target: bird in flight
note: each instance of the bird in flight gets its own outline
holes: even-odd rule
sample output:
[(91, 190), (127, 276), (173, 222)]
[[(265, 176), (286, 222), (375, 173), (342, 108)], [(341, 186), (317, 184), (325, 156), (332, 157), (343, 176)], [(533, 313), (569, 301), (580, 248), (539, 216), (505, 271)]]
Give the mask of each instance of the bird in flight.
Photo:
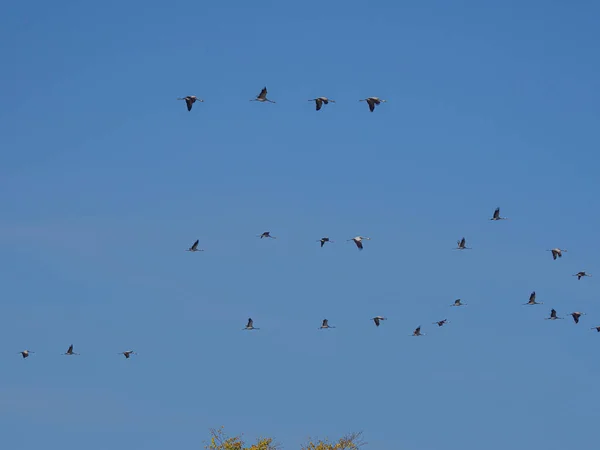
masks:
[(330, 243), (334, 243), (335, 242), (331, 240), (327, 237), (324, 237), (319, 240), (316, 242), (320, 242), (320, 246), (323, 247), (325, 243), (330, 242)]
[(68, 349), (64, 354), (65, 355), (70, 355), (68, 356), (75, 355), (79, 355), (79, 353), (75, 353), (73, 350), (73, 344), (71, 344)]
[(421, 333), (421, 326), (418, 326), (413, 332), (412, 336), (423, 336), (424, 334), (425, 333)]
[(200, 102), (204, 102), (204, 100), (200, 99), (195, 96), (187, 96), (183, 98), (179, 98), (176, 100), (185, 100), (187, 106), (187, 110), (190, 111), (192, 110), (192, 106), (196, 101)]
[(386, 102), (386, 100), (380, 99), (377, 97), (367, 97), (369, 98), (358, 100), (361, 101), (366, 101), (369, 106), (370, 111), (373, 112), (374, 110), (376, 105), (379, 105)]
[(276, 239), (276, 237), (272, 236), (271, 235), (269, 231), (265, 231), (260, 235), (257, 236), (261, 238), (269, 238)]
[(468, 249), (472, 249), (468, 247), (466, 247), (466, 239), (463, 237), (462, 239), (457, 241), (457, 246), (455, 249), (461, 250)]
[(577, 324), (579, 323), (579, 318), (583, 315), (587, 315), (584, 313), (578, 312), (575, 312), (568, 314), (571, 315), (576, 325)]
[(558, 317), (555, 309), (551, 309), (551, 312), (549, 317), (545, 318), (545, 320), (552, 320), (563, 319), (562, 317)]
[(500, 209), (501, 208), (497, 207), (494, 212), (493, 216), (490, 220), (494, 221), (503, 220), (507, 220), (508, 218), (500, 216)]
[(555, 248), (547, 250), (547, 251), (551, 251), (552, 253), (553, 260), (556, 260), (558, 256), (558, 258), (562, 258), (562, 254), (567, 251), (566, 249)]
[(462, 306), (466, 306), (466, 304), (462, 303), (461, 300), (462, 299), (459, 299), (455, 300), (455, 302), (451, 305), (449, 306), (455, 306), (457, 307)]
[(534, 290), (530, 295), (529, 300), (525, 305), (530, 305), (543, 304), (543, 302), (536, 302), (536, 293)]
[(579, 281), (582, 277), (591, 277), (592, 275), (587, 273), (584, 271), (577, 272), (579, 273), (572, 275), (577, 277)]
[(24, 359), (30, 356), (30, 354), (36, 353), (35, 352), (27, 350), (25, 350), (17, 353), (21, 354), (23, 359)]
[(196, 240), (190, 248), (185, 251), (187, 251), (191, 252), (204, 251), (203, 249), (198, 249), (199, 240)]
[(600, 326), (596, 326), (591, 328), (592, 329), (594, 329), (598, 332), (600, 332)]
[(370, 240), (370, 238), (368, 237), (357, 236), (355, 237), (346, 241), (353, 241), (356, 245), (359, 250), (362, 250), (363, 248), (362, 240)]
[(440, 327), (441, 327), (447, 323), (450, 323), (446, 320), (448, 319), (445, 319), (431, 323), (433, 324), (437, 324), (439, 328)]
[(249, 317), (246, 327), (242, 330), (258, 330), (261, 328), (255, 328), (253, 325), (253, 320), (250, 318)]
[(117, 354), (121, 354), (124, 355), (126, 359), (129, 359), (131, 354), (135, 355), (138, 354), (131, 350), (127, 350), (119, 353)]
[(326, 105), (330, 103), (328, 102), (335, 103), (335, 101), (326, 97), (318, 97), (318, 98), (307, 100), (310, 101), (314, 101), (316, 104), (316, 111), (322, 110), (321, 109), (323, 104), (325, 104)]
[(321, 327), (318, 329), (324, 329), (333, 328), (337, 328), (334, 326), (330, 326), (328, 323), (328, 319), (323, 319)]
[(251, 101), (266, 102), (275, 103), (277, 102), (267, 99), (266, 94), (267, 96), (267, 89), (265, 86), (261, 91), (259, 95), (254, 99), (249, 100)]
[(379, 327), (380, 325), (380, 321), (387, 320), (385, 317), (379, 316), (377, 316), (371, 319), (372, 320), (373, 320), (376, 326)]

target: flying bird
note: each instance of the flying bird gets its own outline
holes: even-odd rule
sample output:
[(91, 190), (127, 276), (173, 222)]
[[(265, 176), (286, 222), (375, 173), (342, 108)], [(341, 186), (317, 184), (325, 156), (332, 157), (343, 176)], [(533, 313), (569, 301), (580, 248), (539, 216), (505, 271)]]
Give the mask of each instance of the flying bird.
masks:
[(276, 237), (272, 236), (271, 236), (269, 231), (265, 231), (260, 235), (257, 236), (261, 238), (269, 238), (276, 239)]
[(187, 106), (187, 110), (190, 111), (192, 110), (192, 106), (196, 101), (200, 102), (204, 102), (204, 100), (200, 99), (195, 96), (187, 96), (183, 98), (177, 98), (177, 100), (185, 100)]
[(25, 350), (17, 353), (21, 354), (23, 359), (27, 358), (31, 354), (35, 353), (35, 352), (27, 350)]
[(307, 100), (310, 101), (314, 101), (316, 104), (316, 111), (322, 110), (321, 109), (323, 104), (325, 104), (326, 105), (330, 103), (328, 102), (335, 103), (335, 101), (326, 97), (318, 97), (318, 98)]
[(457, 306), (455, 307), (461, 306), (465, 306), (467, 305), (463, 303), (462, 304), (461, 299), (459, 299), (455, 300), (455, 302), (451, 305), (449, 306)]
[(79, 355), (79, 353), (75, 353), (73, 350), (73, 344), (71, 344), (68, 349), (64, 355)]
[(376, 326), (379, 327), (380, 325), (380, 321), (387, 320), (385, 317), (379, 316), (377, 316), (371, 319), (372, 320), (373, 320)]
[(543, 304), (543, 302), (536, 302), (536, 293), (534, 290), (530, 295), (529, 300), (525, 305), (530, 305)]
[(468, 249), (472, 249), (468, 247), (466, 247), (466, 239), (463, 237), (462, 239), (457, 241), (457, 245), (458, 245), (455, 249), (461, 250)]
[(596, 326), (591, 328), (592, 329), (594, 329), (598, 332), (600, 332), (600, 326)]
[(242, 330), (258, 330), (261, 328), (255, 328), (253, 325), (253, 320), (250, 318), (249, 317), (246, 327)]
[(387, 100), (380, 99), (377, 97), (367, 97), (369, 98), (358, 100), (361, 101), (365, 101), (368, 103), (370, 111), (373, 112), (375, 108), (376, 105), (380, 105), (380, 103), (385, 103), (386, 101)]
[(562, 317), (558, 317), (555, 309), (551, 309), (551, 312), (549, 317), (547, 318), (544, 319), (546, 320), (552, 320), (563, 319)]
[(261, 91), (259, 95), (254, 99), (249, 100), (251, 101), (266, 102), (275, 103), (277, 102), (267, 99), (266, 94), (267, 96), (267, 89), (265, 86)]
[(423, 333), (421, 333), (421, 326), (418, 326), (414, 331), (412, 335), (413, 336), (421, 336), (425, 334)]
[(368, 237), (357, 236), (355, 237), (346, 241), (354, 241), (354, 242), (359, 250), (362, 250), (363, 248), (362, 240), (370, 240), (370, 238)]
[(579, 273), (572, 275), (577, 277), (579, 281), (582, 277), (591, 277), (592, 275), (587, 273), (584, 271), (577, 272)]
[(448, 319), (445, 319), (431, 323), (433, 324), (437, 324), (439, 328), (440, 327), (441, 327), (447, 323), (450, 323), (446, 320)]
[(323, 319), (321, 327), (318, 329), (324, 329), (333, 328), (337, 328), (334, 326), (330, 326), (328, 323), (328, 319)]
[(320, 242), (320, 246), (323, 247), (325, 243), (330, 242), (330, 243), (334, 243), (335, 242), (331, 240), (327, 237), (324, 237), (319, 240), (316, 242)]
[(566, 249), (554, 248), (546, 251), (551, 251), (553, 259), (556, 260), (558, 256), (558, 258), (562, 258), (562, 253), (567, 252), (567, 250)]
[(577, 324), (579, 323), (579, 319), (582, 315), (586, 315), (585, 313), (577, 312), (572, 312), (574, 313), (570, 313), (576, 325)]
[(192, 246), (189, 249), (185, 250), (191, 252), (204, 251), (203, 249), (198, 249), (199, 240), (196, 240)]
[(126, 359), (129, 359), (131, 354), (135, 355), (138, 354), (131, 350), (127, 350), (119, 353), (117, 354), (121, 354), (124, 355)]
[(507, 220), (507, 218), (505, 217), (500, 217), (500, 209), (501, 208), (497, 207), (494, 212), (493, 216), (490, 220), (494, 221), (503, 220)]

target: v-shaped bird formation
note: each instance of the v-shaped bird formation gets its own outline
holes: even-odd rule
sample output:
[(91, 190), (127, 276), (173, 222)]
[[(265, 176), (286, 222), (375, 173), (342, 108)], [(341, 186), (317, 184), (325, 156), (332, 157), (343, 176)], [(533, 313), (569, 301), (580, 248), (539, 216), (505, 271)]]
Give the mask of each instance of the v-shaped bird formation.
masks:
[[(364, 250), (364, 241), (371, 241), (370, 237), (358, 235), (345, 241), (353, 242), (359, 251)], [(329, 103), (334, 101), (325, 97), (319, 97), (308, 101), (315, 101), (317, 111)], [(366, 101), (369, 105), (370, 111), (374, 110), (375, 106), (385, 101), (374, 96), (360, 101)], [(267, 90), (265, 86), (253, 101), (276, 103), (267, 98)], [(180, 99), (186, 101), (187, 107), (190, 112), (194, 103), (204, 101), (194, 96), (188, 96)], [(560, 259), (567, 250), (556, 247), (549, 250), (554, 260)], [(545, 303), (536, 301), (536, 292), (532, 291), (527, 302), (521, 304), (526, 306), (541, 305)], [(568, 313), (576, 326), (586, 313), (579, 311)], [(545, 320), (555, 321), (563, 319), (553, 307)], [(254, 326), (253, 318), (248, 318), (246, 325), (242, 330), (249, 331), (257, 331), (262, 329)], [(380, 327), (384, 321), (389, 319), (384, 316), (378, 315), (370, 319), (376, 327)], [(457, 242), (456, 250), (465, 250), (473, 248), (467, 246), (466, 238), (462, 237)], [(200, 240), (198, 239), (185, 251), (190, 252), (204, 252), (204, 249), (199, 248)], [(500, 215), (500, 209), (498, 206), (489, 220), (498, 221), (509, 219)], [(116, 353), (128, 360), (137, 353), (132, 350), (127, 350)], [(328, 243), (335, 243), (328, 236), (316, 240), (322, 249)], [(261, 239), (277, 239), (269, 230), (255, 236)], [(27, 349), (18, 352), (24, 361), (36, 352)], [(419, 324), (413, 331), (411, 336), (416, 337), (426, 336)], [(70, 356), (76, 356), (81, 355), (73, 350), (75, 345), (71, 344), (63, 355)], [(325, 318), (318, 329), (335, 329), (336, 327), (329, 324), (329, 320)], [(583, 270), (571, 275), (580, 279), (593, 276)], [(440, 328), (451, 322), (445, 318), (431, 323)], [(457, 299), (448, 306), (455, 307), (467, 306), (461, 299)], [(600, 333), (600, 325), (590, 328)]]

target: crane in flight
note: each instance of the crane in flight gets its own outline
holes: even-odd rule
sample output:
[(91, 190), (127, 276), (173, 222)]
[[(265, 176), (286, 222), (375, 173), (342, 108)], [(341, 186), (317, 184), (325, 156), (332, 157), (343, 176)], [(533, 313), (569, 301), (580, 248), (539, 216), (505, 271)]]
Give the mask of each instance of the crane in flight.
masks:
[(271, 100), (266, 97), (268, 92), (266, 87), (264, 87), (261, 91), (259, 95), (256, 96), (256, 98), (249, 100), (252, 101), (265, 102), (276, 103), (276, 102)]
[(204, 102), (204, 100), (200, 99), (195, 96), (187, 96), (183, 98), (177, 98), (177, 100), (185, 100), (187, 106), (187, 110), (190, 111), (192, 110), (192, 106), (196, 101), (200, 102)]
[(319, 329), (323, 329), (336, 328), (335, 326), (330, 326), (328, 323), (328, 319), (323, 319), (321, 327), (319, 327)]
[(242, 329), (245, 330), (258, 330), (261, 328), (257, 328), (253, 326), (253, 320), (250, 318), (249, 317), (246, 327)]
[(318, 98), (307, 100), (310, 101), (314, 101), (316, 104), (316, 111), (320, 111), (322, 107), (324, 103), (326, 105), (330, 103), (328, 102), (335, 103), (335, 101), (326, 97), (318, 97)]
[(507, 220), (508, 218), (500, 216), (500, 209), (501, 208), (497, 207), (494, 212), (493, 217), (489, 219), (493, 221), (503, 220)]
[(464, 236), (462, 239), (457, 241), (457, 246), (455, 249), (461, 250), (468, 249), (472, 249), (468, 247), (466, 247), (466, 240)]
[(413, 332), (412, 336), (422, 336), (426, 334), (422, 333), (421, 332), (421, 326), (418, 326)]
[(368, 237), (357, 236), (355, 237), (346, 241), (353, 241), (356, 245), (358, 249), (358, 250), (362, 250), (363, 248), (362, 240), (370, 240), (370, 238)]
[(330, 243), (334, 243), (335, 242), (331, 240), (327, 237), (324, 237), (319, 240), (316, 242), (320, 242), (321, 249), (325, 244), (325, 243), (330, 242)]
[(547, 251), (551, 251), (552, 253), (553, 260), (556, 260), (558, 256), (558, 258), (562, 258), (562, 254), (567, 251), (566, 249), (555, 248), (547, 250)]
[(373, 320), (376, 326), (379, 327), (380, 325), (380, 321), (387, 320), (387, 318), (381, 316), (377, 316), (371, 319), (372, 320)]
[(528, 302), (523, 305), (530, 305), (543, 304), (543, 302), (536, 302), (536, 293), (534, 290), (530, 295), (529, 300)]
[(191, 252), (204, 251), (203, 249), (198, 249), (199, 240), (196, 240), (190, 248), (185, 251), (187, 251)]
[(74, 352), (73, 349), (73, 344), (71, 344), (68, 349), (64, 354), (65, 355), (71, 356), (74, 355), (79, 355), (79, 353)]
[(386, 100), (381, 99), (377, 97), (367, 97), (369, 98), (358, 100), (367, 102), (368, 105), (371, 112), (374, 112), (375, 106), (386, 102)]
[(586, 271), (581, 271), (576, 274), (572, 275), (575, 276), (578, 278), (579, 281), (582, 277), (591, 277), (592, 275), (585, 272)]
[(558, 317), (555, 309), (551, 309), (551, 312), (549, 317), (545, 318), (545, 320), (554, 320), (563, 319), (562, 317)]

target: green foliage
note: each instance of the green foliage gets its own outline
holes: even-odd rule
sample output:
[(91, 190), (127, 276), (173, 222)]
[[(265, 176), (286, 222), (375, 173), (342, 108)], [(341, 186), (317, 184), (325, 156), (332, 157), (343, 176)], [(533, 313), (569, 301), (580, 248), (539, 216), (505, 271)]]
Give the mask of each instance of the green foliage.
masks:
[[(241, 436), (228, 437), (224, 431), (224, 427), (217, 429), (210, 429), (211, 436), (210, 441), (204, 448), (208, 450), (276, 450), (280, 449), (279, 444), (275, 443), (272, 438), (261, 438), (257, 439), (256, 443), (248, 447), (246, 446)], [(309, 439), (307, 443), (302, 446), (302, 450), (357, 450), (362, 446), (366, 444), (362, 439), (362, 432), (348, 434), (333, 442), (326, 440), (317, 440)]]

